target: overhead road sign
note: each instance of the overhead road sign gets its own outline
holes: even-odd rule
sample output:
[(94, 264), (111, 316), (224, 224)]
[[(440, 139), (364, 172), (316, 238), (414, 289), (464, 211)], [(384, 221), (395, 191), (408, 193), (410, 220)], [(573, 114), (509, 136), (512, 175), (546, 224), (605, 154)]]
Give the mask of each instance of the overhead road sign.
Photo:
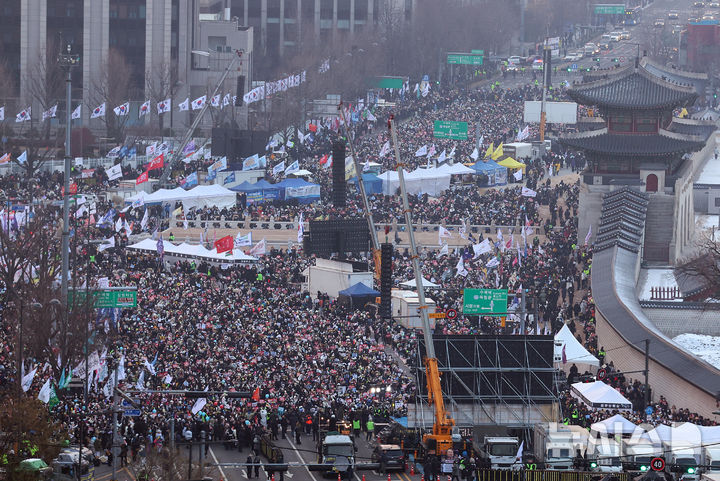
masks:
[(507, 313), (508, 289), (465, 289), (463, 293), (463, 314), (480, 315), (503, 314)]
[(483, 65), (484, 54), (464, 53), (447, 53), (447, 64), (470, 65)]
[(445, 121), (438, 120), (434, 121), (433, 136), (436, 138), (443, 138), (461, 140), (467, 140), (468, 136), (468, 123), (459, 121)]

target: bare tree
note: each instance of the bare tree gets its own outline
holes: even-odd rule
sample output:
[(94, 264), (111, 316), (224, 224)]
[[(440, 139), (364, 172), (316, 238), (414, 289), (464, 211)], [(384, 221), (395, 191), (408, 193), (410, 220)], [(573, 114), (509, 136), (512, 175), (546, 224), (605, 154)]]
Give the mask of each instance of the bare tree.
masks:
[(146, 90), (151, 100), (151, 111), (149, 115), (157, 115), (158, 121), (158, 127), (161, 133), (164, 129), (164, 115), (157, 114), (156, 105), (160, 102), (174, 97), (181, 85), (178, 79), (177, 63), (174, 61), (170, 63), (163, 61), (147, 71), (145, 76), (146, 84)]
[(113, 109), (129, 100), (131, 76), (131, 70), (124, 55), (118, 49), (109, 49), (108, 57), (102, 68), (99, 79), (93, 86), (93, 96), (96, 101), (96, 105), (104, 102), (106, 106), (106, 113), (103, 119), (105, 123), (108, 137), (113, 137), (118, 144), (124, 140), (126, 126), (128, 119), (128, 115), (120, 116), (114, 114)]
[(693, 286), (682, 290), (688, 290), (697, 291), (707, 298), (720, 299), (720, 242), (705, 234), (698, 244), (696, 253), (680, 262), (677, 268), (681, 282), (686, 285)]

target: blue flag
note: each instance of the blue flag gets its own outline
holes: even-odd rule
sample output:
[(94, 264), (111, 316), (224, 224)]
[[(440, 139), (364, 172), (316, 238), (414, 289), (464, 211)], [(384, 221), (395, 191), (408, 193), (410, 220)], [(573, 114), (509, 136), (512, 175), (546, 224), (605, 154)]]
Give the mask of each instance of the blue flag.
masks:
[(228, 176), (225, 177), (223, 184), (227, 184), (235, 182), (235, 172), (231, 172)]
[(198, 175), (197, 170), (186, 177), (183, 183), (183, 187), (187, 189), (188, 188), (195, 186), (198, 184)]

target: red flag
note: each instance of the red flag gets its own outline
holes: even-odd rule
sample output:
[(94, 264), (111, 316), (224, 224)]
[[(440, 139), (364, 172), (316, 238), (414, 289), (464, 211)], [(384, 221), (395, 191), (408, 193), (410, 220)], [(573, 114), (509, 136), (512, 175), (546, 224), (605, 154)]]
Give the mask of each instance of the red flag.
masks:
[(234, 245), (233, 236), (229, 235), (215, 241), (214, 245), (217, 250), (218, 254), (229, 251), (233, 249)]
[(317, 125), (310, 123), (308, 127), (308, 130), (312, 132), (317, 132)]
[(260, 392), (259, 388), (256, 388), (253, 393), (252, 395), (252, 399), (257, 402), (258, 401), (260, 400)]
[(164, 164), (164, 154), (160, 154), (160, 155), (156, 157), (152, 160), (148, 166), (147, 171), (151, 170), (163, 168)]
[(328, 154), (325, 154), (320, 158), (319, 163), (320, 165), (324, 165), (327, 162), (328, 158)]
[(138, 185), (142, 183), (147, 182), (149, 178), (149, 173), (148, 171), (144, 171), (136, 180), (136, 185)]

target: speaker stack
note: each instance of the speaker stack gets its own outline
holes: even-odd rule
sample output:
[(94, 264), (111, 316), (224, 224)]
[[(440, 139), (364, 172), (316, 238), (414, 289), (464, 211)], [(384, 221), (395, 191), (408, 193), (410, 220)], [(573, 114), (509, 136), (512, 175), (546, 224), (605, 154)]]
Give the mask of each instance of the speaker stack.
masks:
[(391, 319), (391, 300), (392, 278), (392, 267), (393, 245), (392, 243), (383, 243), (381, 246), (381, 261), (380, 284), (381, 302), (379, 311), (381, 319)]

